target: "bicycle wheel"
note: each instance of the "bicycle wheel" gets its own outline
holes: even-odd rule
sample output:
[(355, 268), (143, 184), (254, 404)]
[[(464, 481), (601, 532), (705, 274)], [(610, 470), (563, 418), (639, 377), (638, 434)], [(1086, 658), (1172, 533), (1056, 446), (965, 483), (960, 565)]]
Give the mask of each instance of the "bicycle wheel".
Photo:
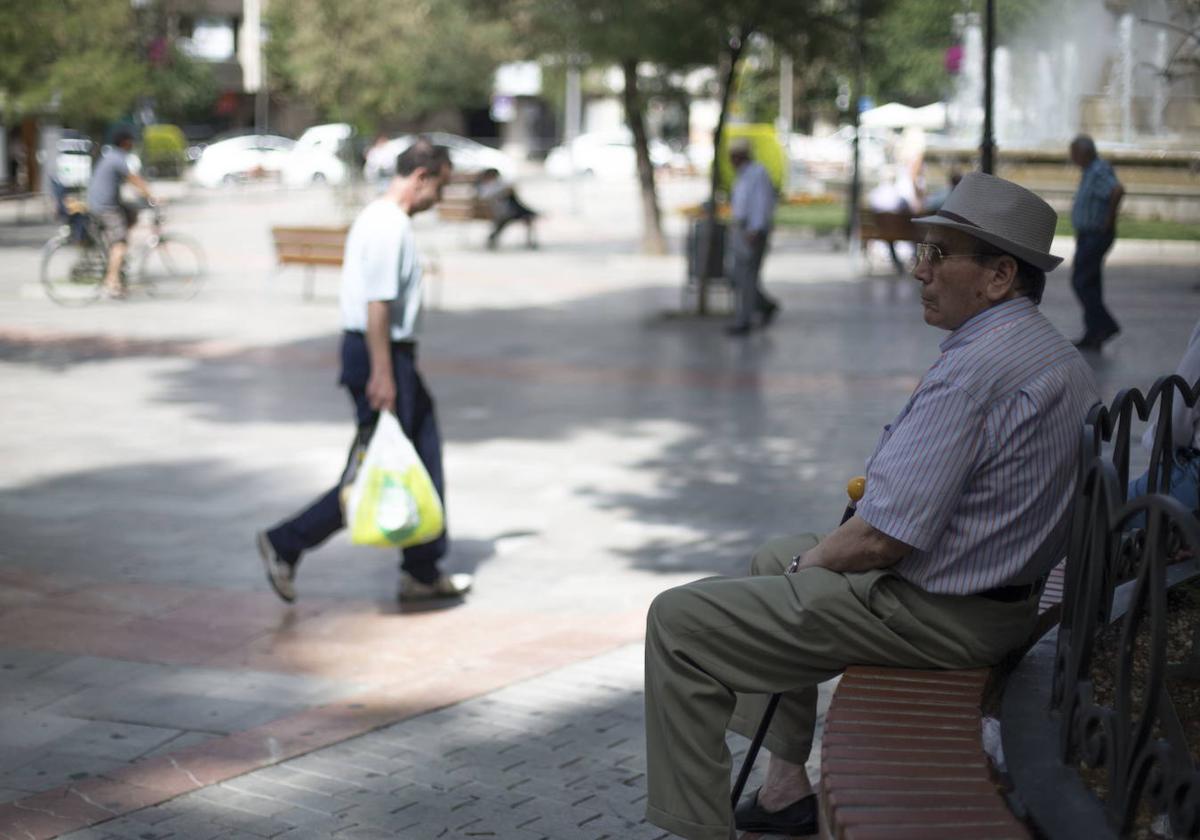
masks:
[(156, 297), (185, 299), (193, 297), (199, 290), (204, 278), (205, 262), (203, 253), (199, 245), (190, 239), (173, 235), (168, 235), (159, 238), (156, 244), (146, 252), (139, 267), (138, 282), (144, 286), (149, 294)]
[(104, 248), (93, 242), (84, 244), (73, 240), (69, 234), (63, 233), (48, 242), (43, 250), (41, 270), (41, 281), (48, 296), (57, 303), (63, 305), (81, 305), (93, 302), (101, 295), (107, 260)]

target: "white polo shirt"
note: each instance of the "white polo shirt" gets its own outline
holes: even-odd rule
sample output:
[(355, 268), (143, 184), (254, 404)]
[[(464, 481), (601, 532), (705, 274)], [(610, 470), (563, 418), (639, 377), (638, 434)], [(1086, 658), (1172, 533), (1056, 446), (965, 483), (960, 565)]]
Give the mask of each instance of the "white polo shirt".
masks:
[(367, 205), (350, 227), (344, 251), (340, 299), (343, 329), (365, 333), (367, 325), (367, 303), (374, 301), (390, 301), (390, 337), (393, 342), (414, 340), (418, 331), (422, 298), (422, 269), (412, 229), (411, 218), (392, 200), (380, 198)]

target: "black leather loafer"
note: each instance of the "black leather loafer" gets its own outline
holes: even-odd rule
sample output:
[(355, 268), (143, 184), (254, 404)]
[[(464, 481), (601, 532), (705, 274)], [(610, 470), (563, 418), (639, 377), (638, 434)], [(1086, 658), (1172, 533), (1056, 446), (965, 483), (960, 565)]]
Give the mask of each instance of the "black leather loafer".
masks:
[(778, 811), (769, 812), (758, 804), (758, 789), (752, 796), (741, 801), (735, 810), (735, 825), (738, 830), (766, 834), (774, 834), (798, 836), (816, 834), (818, 830), (818, 808), (817, 797), (815, 793), (802, 798)]

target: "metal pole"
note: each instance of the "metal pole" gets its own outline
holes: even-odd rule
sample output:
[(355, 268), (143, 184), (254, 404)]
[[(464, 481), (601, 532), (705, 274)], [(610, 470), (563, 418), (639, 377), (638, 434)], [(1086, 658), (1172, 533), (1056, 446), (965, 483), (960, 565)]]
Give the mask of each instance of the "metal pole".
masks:
[(995, 15), (994, 0), (986, 0), (986, 6), (984, 26), (984, 115), (983, 136), (981, 146), (981, 171), (988, 174), (994, 173), (994, 157), (995, 149), (993, 127), (994, 88), (993, 69), (993, 60), (995, 33)]
[(568, 61), (566, 78), (564, 140), (568, 155), (570, 203), (570, 210), (573, 215), (579, 214), (578, 180), (575, 163), (574, 142), (580, 133), (582, 112), (581, 79), (579, 60), (576, 56), (569, 56)]
[(861, 184), (860, 168), (859, 117), (860, 103), (863, 93), (864, 41), (863, 37), (864, 21), (863, 0), (856, 2), (856, 17), (854, 63), (854, 77), (851, 93), (851, 109), (854, 138), (852, 146), (852, 165), (851, 182), (848, 200), (847, 236), (851, 255), (857, 253), (857, 245), (859, 238), (859, 215)]

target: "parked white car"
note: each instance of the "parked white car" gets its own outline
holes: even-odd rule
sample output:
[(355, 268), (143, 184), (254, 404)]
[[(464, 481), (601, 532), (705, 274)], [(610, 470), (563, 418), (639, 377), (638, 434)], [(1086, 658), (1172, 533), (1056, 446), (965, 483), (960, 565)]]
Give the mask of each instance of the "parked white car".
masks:
[(247, 134), (232, 137), (210, 144), (203, 149), (192, 170), (191, 177), (197, 183), (206, 187), (216, 187), (257, 179), (280, 177), (296, 141), (281, 136), (266, 134)]
[(348, 143), (353, 135), (353, 128), (344, 122), (309, 127), (300, 137), (292, 148), (284, 164), (282, 172), (283, 183), (290, 187), (299, 187), (317, 184), (342, 184), (346, 179), (349, 170), (345, 160)]
[[(459, 173), (477, 173), (489, 169), (496, 169), (504, 181), (511, 183), (515, 181), (519, 173), (517, 162), (510, 156), (496, 149), (465, 137), (443, 132), (429, 132), (422, 134), (436, 145), (445, 146), (448, 150), (454, 170)], [(410, 147), (418, 135), (403, 135), (389, 141), (378, 154), (381, 160), (393, 160)], [(373, 177), (373, 173), (367, 172), (368, 181)]]
[[(636, 173), (636, 156), (631, 131), (624, 130), (584, 133), (576, 137), (569, 148), (564, 144), (551, 150), (546, 159), (545, 166), (547, 173), (554, 177), (564, 178), (572, 175), (595, 175), (601, 177), (633, 177)], [(651, 162), (655, 167), (666, 166), (672, 163), (675, 154), (667, 144), (658, 140), (650, 140), (649, 151)]]

